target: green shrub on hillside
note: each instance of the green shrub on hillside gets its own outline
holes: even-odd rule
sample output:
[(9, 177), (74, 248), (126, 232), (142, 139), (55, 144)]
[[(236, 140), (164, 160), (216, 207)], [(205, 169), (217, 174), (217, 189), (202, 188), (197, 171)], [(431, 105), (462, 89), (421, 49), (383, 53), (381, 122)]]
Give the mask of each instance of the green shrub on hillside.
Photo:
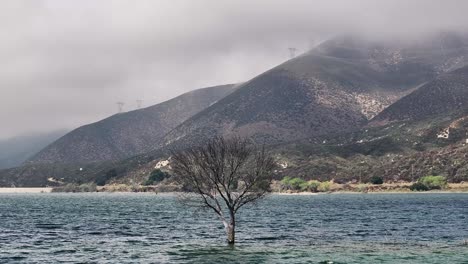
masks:
[(305, 181), (299, 178), (292, 178), (288, 176), (285, 176), (281, 181), (281, 183), (282, 189), (293, 190), (300, 190), (303, 185)]
[(318, 189), (321, 183), (319, 183), (321, 182), (316, 180), (312, 180), (308, 182), (307, 183), (308, 191), (314, 192), (318, 192)]
[(281, 180), (280, 184), (281, 182), (282, 187), (286, 188), (290, 188), (289, 184), (292, 178), (288, 176), (286, 176)]
[(306, 181), (300, 178), (292, 178), (288, 176), (285, 176), (281, 181), (281, 185), (282, 189), (289, 190), (300, 191), (308, 191), (309, 189), (309, 183)]
[(447, 185), (447, 179), (443, 176), (426, 176), (421, 178), (417, 181), (425, 185), (430, 189), (442, 189), (446, 187)]
[(408, 188), (412, 191), (427, 191), (430, 189), (427, 186), (422, 183), (418, 182), (417, 182), (413, 184)]
[(158, 183), (164, 180), (165, 179), (170, 177), (170, 175), (168, 173), (164, 172), (159, 169), (156, 169), (152, 171), (148, 178), (144, 183), (143, 185), (153, 185)]
[(410, 186), (410, 190), (415, 191), (427, 191), (437, 189), (442, 189), (446, 187), (447, 185), (447, 180), (445, 177), (441, 176), (427, 176), (420, 178), (417, 182)]
[(292, 178), (289, 183), (292, 190), (302, 190), (307, 183), (306, 181), (300, 178)]
[(112, 169), (108, 171), (103, 175), (101, 175), (95, 179), (95, 183), (99, 186), (103, 186), (111, 179), (119, 175), (116, 170), (116, 169)]
[(318, 191), (321, 192), (329, 192), (331, 188), (331, 183), (328, 181), (324, 182), (321, 182), (318, 188)]
[(377, 185), (380, 185), (384, 183), (383, 179), (381, 177), (377, 176), (373, 176), (369, 181), (369, 183)]
[(293, 178), (286, 176), (281, 181), (281, 189), (285, 190), (300, 191), (321, 192), (326, 192), (330, 191), (331, 187), (331, 183), (327, 181), (328, 182), (321, 182), (317, 180), (314, 180), (306, 181), (300, 178)]

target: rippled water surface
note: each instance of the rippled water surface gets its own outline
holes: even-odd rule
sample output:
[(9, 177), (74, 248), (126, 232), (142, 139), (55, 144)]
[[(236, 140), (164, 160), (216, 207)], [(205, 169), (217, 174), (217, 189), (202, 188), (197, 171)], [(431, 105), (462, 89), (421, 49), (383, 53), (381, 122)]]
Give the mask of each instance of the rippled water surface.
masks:
[(233, 249), (225, 245), (222, 225), (211, 212), (197, 212), (181, 205), (175, 195), (137, 194), (98, 194), (0, 194), (0, 263), (230, 263), (468, 263), (468, 246), (462, 242), (468, 238), (468, 194), (338, 194), (311, 196), (271, 196), (254, 207), (247, 207), (239, 213), (237, 243)]

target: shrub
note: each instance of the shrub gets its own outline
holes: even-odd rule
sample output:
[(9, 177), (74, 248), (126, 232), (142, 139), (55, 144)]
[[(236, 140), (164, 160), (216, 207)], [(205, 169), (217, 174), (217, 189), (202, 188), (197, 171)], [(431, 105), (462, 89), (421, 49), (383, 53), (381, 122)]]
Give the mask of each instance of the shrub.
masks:
[(330, 182), (326, 181), (327, 182), (321, 182), (318, 188), (318, 191), (321, 192), (326, 192), (330, 191), (331, 187), (331, 186)]
[(115, 169), (111, 169), (104, 174), (106, 175), (102, 175), (96, 178), (95, 183), (99, 186), (104, 186), (107, 182), (109, 180), (112, 178), (116, 177), (118, 174), (116, 170)]
[(308, 190), (312, 192), (318, 192), (318, 189), (321, 183), (319, 183), (321, 182), (316, 180), (312, 180), (308, 182)]
[(308, 182), (300, 178), (292, 178), (288, 176), (285, 176), (281, 181), (281, 188), (283, 189), (290, 190), (294, 190), (298, 191), (299, 190), (304, 191), (308, 190), (309, 186), (308, 187)]
[(413, 184), (408, 188), (412, 191), (427, 191), (429, 190), (429, 186), (428, 188), (425, 184), (418, 182), (417, 182)]
[(281, 181), (281, 187), (284, 189), (289, 189), (291, 188), (290, 183), (290, 182), (292, 178), (288, 176), (285, 176)]
[(368, 181), (372, 184), (379, 185), (384, 183), (383, 179), (381, 177), (377, 176), (374, 176)]
[(159, 169), (156, 169), (152, 171), (148, 178), (143, 185), (152, 185), (156, 183), (156, 184), (164, 180), (165, 179), (170, 177), (170, 175), (168, 173), (164, 172)]
[(446, 187), (447, 185), (447, 180), (445, 177), (441, 176), (427, 176), (420, 178), (417, 182), (410, 186), (410, 190), (415, 191), (426, 191), (436, 189), (442, 189)]
[(317, 192), (326, 192), (330, 191), (331, 187), (331, 183), (327, 181), (328, 182), (321, 182), (317, 180), (314, 180), (306, 181), (300, 178), (293, 178), (286, 176), (281, 181), (281, 188), (284, 190), (304, 191)]
[(442, 189), (446, 187), (447, 185), (447, 180), (445, 177), (441, 176), (426, 176), (419, 179), (418, 182), (425, 185), (426, 186), (430, 189)]
[(307, 184), (307, 182), (300, 178), (292, 178), (289, 182), (290, 188), (293, 190), (301, 190), (303, 186)]
[(300, 184), (299, 182), (299, 187), (301, 191), (308, 191), (309, 189), (309, 187), (308, 182), (304, 181), (303, 180)]

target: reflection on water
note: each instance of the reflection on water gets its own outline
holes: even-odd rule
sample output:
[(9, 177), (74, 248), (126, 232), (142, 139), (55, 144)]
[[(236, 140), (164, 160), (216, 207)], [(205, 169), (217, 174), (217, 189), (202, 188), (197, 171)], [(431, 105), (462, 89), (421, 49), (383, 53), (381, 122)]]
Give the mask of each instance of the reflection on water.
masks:
[(179, 204), (175, 196), (148, 194), (0, 194), (0, 263), (49, 263), (54, 262), (89, 263), (254, 263), (465, 263), (468, 259), (468, 246), (463, 245), (463, 240), (468, 238), (468, 194), (393, 194), (294, 196), (271, 196), (255, 207), (246, 207), (239, 215), (237, 244), (233, 249), (225, 245), (223, 227), (211, 212), (206, 213), (194, 211)]

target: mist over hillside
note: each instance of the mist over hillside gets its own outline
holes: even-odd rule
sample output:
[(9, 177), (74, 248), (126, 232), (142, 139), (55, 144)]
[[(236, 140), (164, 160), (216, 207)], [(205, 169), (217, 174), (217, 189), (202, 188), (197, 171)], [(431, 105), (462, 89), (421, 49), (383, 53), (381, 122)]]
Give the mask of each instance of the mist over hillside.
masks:
[(188, 146), (213, 136), (227, 136), (235, 134), (254, 138), (259, 142), (275, 143), (292, 141), (305, 138), (313, 138), (334, 133), (344, 133), (359, 129), (380, 112), (403, 96), (441, 74), (466, 65), (468, 61), (468, 40), (466, 36), (452, 33), (440, 33), (422, 41), (401, 43), (390, 41), (375, 41), (355, 36), (338, 37), (325, 42), (308, 52), (276, 67), (252, 79), (244, 84), (236, 91), (185, 122), (165, 136), (161, 146), (173, 145)]
[(48, 145), (67, 133), (67, 131), (63, 130), (61, 131), (56, 131), (48, 133), (43, 133), (35, 135), (22, 136), (16, 137), (10, 139), (0, 140), (0, 169), (10, 168), (19, 166), (28, 159), (36, 154)]
[(51, 144), (29, 159), (27, 163), (89, 163), (122, 159), (151, 150), (157, 145), (158, 139), (162, 137), (169, 131), (190, 117), (212, 104), (232, 91), (236, 85), (224, 85), (215, 87), (200, 89), (184, 94), (165, 102), (142, 109), (117, 114), (98, 122), (77, 128)]

